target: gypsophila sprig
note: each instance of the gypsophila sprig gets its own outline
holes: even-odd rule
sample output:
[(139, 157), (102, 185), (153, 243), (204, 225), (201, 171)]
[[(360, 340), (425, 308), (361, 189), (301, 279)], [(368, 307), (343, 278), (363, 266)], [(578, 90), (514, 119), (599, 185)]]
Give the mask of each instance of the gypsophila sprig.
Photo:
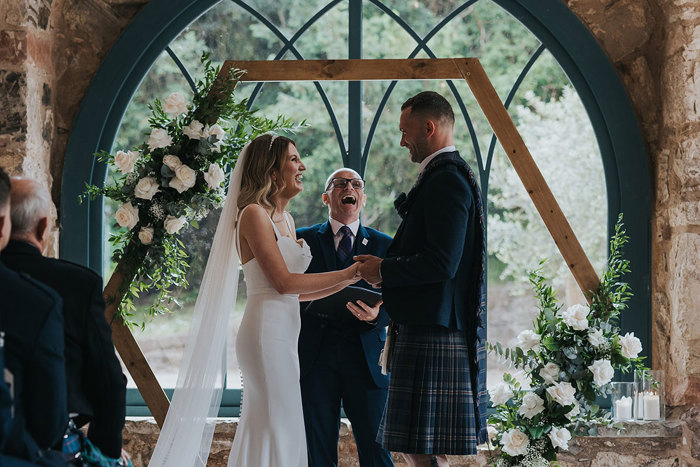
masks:
[(491, 431), (490, 443), (499, 448), (493, 455), (494, 464), (500, 466), (541, 466), (556, 461), (557, 452), (567, 449), (571, 436), (592, 434), (598, 425), (611, 425), (612, 421), (609, 411), (602, 410), (595, 403), (596, 397), (610, 393), (610, 382), (616, 369), (626, 372), (632, 369), (644, 370), (641, 343), (632, 333), (620, 334), (618, 319), (631, 295), (630, 287), (621, 279), (629, 270), (629, 262), (623, 256), (622, 248), (628, 241), (620, 216), (611, 239), (609, 259), (598, 288), (590, 298), (590, 304), (578, 304), (564, 309), (558, 303), (556, 292), (542, 274), (543, 261), (530, 275), (530, 281), (538, 301), (538, 315), (531, 330), (522, 331), (518, 336), (518, 345), (512, 348), (505, 348), (499, 343), (487, 343), (488, 350), (525, 374), (529, 389), (521, 389), (520, 383), (507, 372), (501, 382), (488, 390), (496, 411), (489, 419)]
[(122, 298), (118, 312), (129, 325), (135, 309), (134, 300), (142, 293), (155, 293), (154, 303), (147, 310), (150, 316), (166, 312), (176, 303), (172, 297), (174, 290), (188, 285), (185, 277), (189, 267), (187, 253), (179, 235), (190, 226), (198, 227), (198, 222), (212, 210), (221, 206), (225, 198), (226, 180), (225, 170), (233, 167), (240, 151), (247, 142), (264, 133), (275, 130), (293, 132), (305, 126), (305, 121), (297, 124), (282, 116), (271, 119), (259, 116), (248, 109), (247, 100), (236, 100), (233, 92), (242, 72), (235, 69), (228, 70), (224, 79), (217, 79), (221, 68), (213, 66), (207, 53), (200, 58), (205, 76), (197, 82), (191, 100), (181, 93), (172, 93), (163, 101), (156, 99), (149, 107), (151, 113), (146, 141), (137, 147), (120, 150), (113, 154), (103, 150), (95, 154), (99, 161), (111, 167), (112, 177), (104, 187), (88, 185), (82, 197), (93, 199), (103, 195), (119, 203), (115, 218), (115, 233), (108, 239), (115, 246), (112, 260), (118, 264), (117, 270), (124, 278), (121, 288)]

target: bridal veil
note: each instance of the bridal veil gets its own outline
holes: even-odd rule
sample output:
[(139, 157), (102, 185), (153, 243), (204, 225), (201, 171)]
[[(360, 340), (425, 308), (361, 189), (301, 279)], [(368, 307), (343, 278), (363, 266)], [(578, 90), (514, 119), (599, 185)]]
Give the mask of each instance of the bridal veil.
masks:
[(206, 466), (226, 377), (223, 362), (227, 338), (230, 334), (229, 318), (234, 309), (237, 295), (239, 272), (239, 256), (234, 243), (238, 208), (237, 203), (241, 185), (242, 169), (248, 155), (248, 144), (241, 152), (230, 179), (229, 190), (221, 213), (196, 302), (190, 331), (171, 404), (150, 462), (148, 466)]

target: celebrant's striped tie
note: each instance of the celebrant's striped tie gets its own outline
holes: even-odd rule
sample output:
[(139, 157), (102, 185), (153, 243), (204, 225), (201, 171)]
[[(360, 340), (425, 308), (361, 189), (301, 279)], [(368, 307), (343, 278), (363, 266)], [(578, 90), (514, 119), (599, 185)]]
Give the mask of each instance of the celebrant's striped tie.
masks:
[(337, 256), (341, 263), (344, 263), (350, 254), (352, 248), (351, 233), (351, 229), (345, 225), (340, 228), (340, 232), (342, 232), (343, 236), (339, 243), (337, 251)]

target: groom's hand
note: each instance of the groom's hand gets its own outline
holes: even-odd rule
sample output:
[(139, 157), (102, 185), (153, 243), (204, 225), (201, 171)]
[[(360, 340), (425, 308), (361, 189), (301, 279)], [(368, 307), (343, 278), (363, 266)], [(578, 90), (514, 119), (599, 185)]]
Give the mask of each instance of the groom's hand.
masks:
[(354, 257), (355, 261), (359, 262), (359, 270), (360, 274), (364, 280), (373, 285), (379, 285), (382, 281), (380, 270), (382, 259), (372, 255), (359, 255)]

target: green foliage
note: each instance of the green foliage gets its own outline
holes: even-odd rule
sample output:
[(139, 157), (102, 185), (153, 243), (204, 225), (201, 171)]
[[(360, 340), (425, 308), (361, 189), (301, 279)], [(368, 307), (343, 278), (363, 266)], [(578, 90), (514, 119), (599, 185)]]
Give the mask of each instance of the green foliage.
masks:
[[(95, 154), (98, 160), (113, 167), (110, 183), (103, 187), (87, 186), (84, 195), (93, 198), (104, 196), (121, 205), (115, 214), (116, 220), (109, 241), (112, 245), (112, 260), (120, 265), (116, 271), (124, 277), (119, 314), (131, 325), (136, 309), (135, 301), (143, 294), (148, 294), (154, 300), (147, 310), (148, 316), (168, 312), (174, 303), (173, 290), (188, 287), (189, 255), (179, 233), (186, 224), (198, 228), (201, 220), (224, 202), (225, 177), (222, 168), (234, 166), (240, 151), (247, 142), (271, 130), (294, 132), (305, 124), (294, 124), (291, 119), (279, 116), (274, 119), (259, 116), (248, 110), (246, 100), (237, 100), (233, 94), (241, 72), (233, 68), (222, 81), (217, 80), (221, 68), (213, 66), (208, 54), (204, 53), (201, 58), (204, 77), (196, 83), (196, 91), (191, 102), (184, 107), (184, 97), (173, 92), (168, 98), (167, 107), (157, 98), (149, 107), (151, 115), (147, 122), (152, 129), (149, 140), (127, 151), (120, 151), (113, 155), (105, 151)], [(132, 163), (123, 162), (130, 158)]]

